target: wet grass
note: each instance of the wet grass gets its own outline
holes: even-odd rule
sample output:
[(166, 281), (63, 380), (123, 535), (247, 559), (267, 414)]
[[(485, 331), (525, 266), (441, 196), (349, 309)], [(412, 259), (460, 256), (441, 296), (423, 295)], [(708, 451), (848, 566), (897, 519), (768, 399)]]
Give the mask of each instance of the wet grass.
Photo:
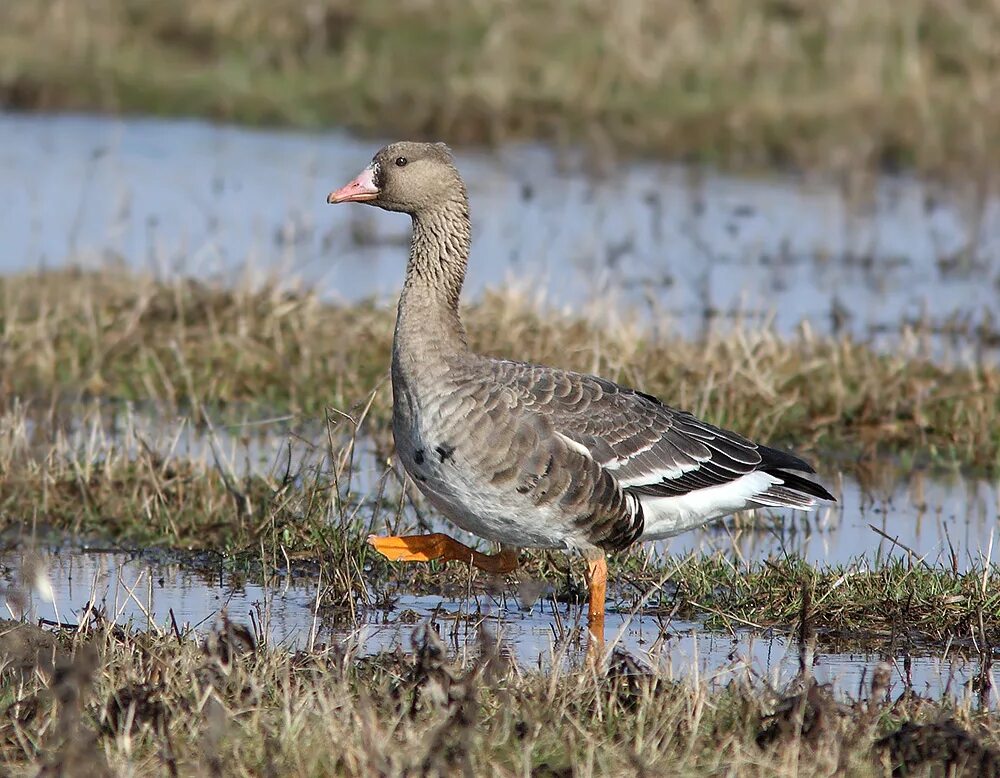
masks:
[[(354, 423), (332, 414), (326, 427), (292, 429), (255, 456), (253, 434), (242, 427), (194, 429), (191, 420), (155, 421), (128, 409), (114, 411), (95, 403), (88, 412), (63, 422), (15, 410), (0, 418), (0, 532), (5, 544), (29, 549), (50, 543), (61, 546), (69, 535), (103, 547), (184, 549), (194, 553), (174, 557), (183, 566), (275, 587), (291, 581), (320, 583), (324, 618), (348, 625), (402, 593), (465, 596), (470, 592), (488, 592), (528, 603), (544, 590), (561, 601), (585, 603), (581, 559), (556, 552), (522, 551), (518, 573), (497, 579), (459, 564), (391, 565), (364, 542), (370, 533), (405, 533), (440, 529), (439, 517), (391, 465), (389, 434), (358, 440)], [(668, 623), (674, 618), (700, 620), (711, 628), (798, 633), (804, 618), (823, 645), (912, 651), (943, 650), (969, 654), (1000, 643), (1000, 599), (995, 584), (1000, 573), (986, 549), (980, 559), (917, 558), (903, 546), (891, 547), (887, 557), (819, 568), (787, 555), (748, 563), (731, 554), (667, 556), (640, 546), (610, 558), (612, 589), (608, 607), (622, 613), (640, 612)], [(762, 515), (738, 523), (767, 521)]]
[[(583, 598), (579, 562), (560, 554), (524, 553), (517, 578), (494, 582), (459, 565), (391, 566), (364, 544), (368, 533), (413, 531), (436, 518), (392, 464), (387, 373), (393, 310), (369, 304), (338, 306), (275, 285), (224, 287), (180, 279), (160, 281), (124, 272), (66, 272), (0, 278), (0, 333), (3, 337), (0, 430), (0, 527), (8, 543), (30, 543), (67, 534), (125, 544), (211, 551), (213, 568), (268, 583), (290, 573), (322, 576), (324, 606), (331, 618), (349, 619), (395, 591), (513, 591), (512, 583), (548, 581), (562, 598)], [(989, 365), (950, 367), (914, 355), (880, 354), (861, 343), (802, 335), (791, 340), (740, 331), (695, 343), (649, 335), (646, 328), (545, 311), (503, 292), (468, 309), (469, 332), (477, 349), (597, 372), (640, 387), (753, 436), (817, 453), (828, 468), (852, 470), (863, 479), (877, 454), (890, 452), (909, 470), (917, 460), (990, 469), (997, 461), (998, 372)], [(748, 564), (722, 556), (659, 557), (639, 549), (612, 559), (615, 609), (704, 620), (712, 627), (796, 631), (806, 611), (811, 630), (830, 644), (975, 652), (1000, 640), (1000, 600), (994, 592), (997, 571), (987, 556), (962, 573), (956, 560), (918, 560), (901, 548), (889, 559), (821, 570), (791, 558)], [(265, 446), (257, 431), (270, 430)]]
[[(210, 408), (217, 419), (295, 415), (298, 421), (321, 424), (328, 410), (364, 416), (365, 434), (386, 439), (392, 398), (387, 379), (395, 308), (367, 303), (340, 305), (325, 303), (308, 291), (291, 291), (274, 283), (229, 287), (180, 278), (162, 280), (111, 269), (98, 272), (59, 271), (0, 277), (0, 402), (9, 410), (16, 401), (38, 410), (97, 398), (153, 405), (163, 412), (185, 411), (199, 421), (201, 408)], [(464, 312), (473, 348), (482, 352), (592, 372), (643, 390), (747, 436), (808, 454), (823, 450), (825, 460), (851, 468), (878, 454), (898, 456), (906, 465), (927, 464), (993, 470), (1000, 462), (1000, 370), (989, 362), (948, 364), (922, 353), (918, 333), (901, 325), (900, 347), (885, 353), (848, 338), (819, 338), (804, 327), (796, 338), (783, 339), (770, 332), (739, 329), (693, 341), (670, 336), (670, 322), (631, 323), (541, 309), (514, 292), (491, 293)]]
[(912, 165), (935, 172), (996, 170), (1000, 124), (998, 92), (1000, 13), (993, 2), (917, 0), (903, 4), (832, 4), (808, 0), (690, 0), (667, 4), (647, 0), (620, 5), (588, 0), (502, 3), (408, 0), (401, 2), (182, 0), (168, 4), (129, 0), (71, 3), (54, 0), (17, 0), (0, 4), (0, 102), (29, 109), (69, 108), (217, 117), (245, 122), (349, 127), (379, 134), (443, 138), (453, 142), (496, 142), (515, 137), (584, 141), (597, 150), (615, 147), (747, 167), (777, 162), (829, 168)]
[[(725, 630), (748, 627), (757, 630), (775, 629), (799, 637), (804, 629), (827, 647), (877, 649), (891, 652), (933, 648), (976, 653), (1000, 640), (1000, 598), (994, 585), (1000, 570), (985, 558), (965, 572), (933, 565), (903, 555), (873, 562), (861, 560), (846, 566), (814, 567), (794, 557), (741, 565), (722, 556), (706, 557), (692, 555), (667, 565), (671, 585), (647, 608), (649, 612), (704, 619), (707, 626)], [(648, 580), (636, 589), (648, 591)]]
[(935, 703), (908, 692), (894, 700), (887, 697), (888, 670), (878, 670), (858, 700), (837, 701), (805, 672), (786, 689), (774, 690), (748, 677), (721, 688), (675, 680), (619, 654), (605, 668), (556, 666), (550, 673), (519, 670), (506, 660), (500, 646), (484, 636), (477, 656), (463, 664), (449, 659), (440, 640), (429, 630), (408, 655), (398, 653), (359, 660), (348, 650), (317, 650), (293, 654), (260, 647), (246, 627), (223, 620), (203, 642), (111, 626), (97, 618), (74, 628), (52, 632), (10, 622), (0, 623), (0, 643), (6, 661), (0, 675), (0, 764), (7, 775), (342, 775), (351, 776), (536, 775), (735, 775), (786, 776), (828, 774), (996, 775), (1000, 765), (1000, 717), (971, 703)]

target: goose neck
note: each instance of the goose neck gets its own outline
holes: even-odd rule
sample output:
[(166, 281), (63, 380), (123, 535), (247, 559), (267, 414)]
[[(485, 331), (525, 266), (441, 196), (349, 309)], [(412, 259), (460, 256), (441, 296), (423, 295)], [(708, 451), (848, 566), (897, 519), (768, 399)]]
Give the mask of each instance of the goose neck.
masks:
[(396, 329), (396, 352), (408, 351), (415, 357), (423, 359), (467, 349), (466, 335), (459, 317), (458, 306), (466, 271), (471, 235), (467, 204), (463, 200), (449, 203), (434, 209), (414, 214), (412, 221), (412, 239), (404, 286), (399, 305)]

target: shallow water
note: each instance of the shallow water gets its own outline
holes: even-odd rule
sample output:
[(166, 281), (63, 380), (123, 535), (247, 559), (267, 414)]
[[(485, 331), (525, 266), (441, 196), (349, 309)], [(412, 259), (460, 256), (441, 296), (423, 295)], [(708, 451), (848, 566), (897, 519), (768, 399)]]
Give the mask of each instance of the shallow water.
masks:
[[(280, 583), (264, 588), (221, 573), (193, 572), (176, 563), (121, 553), (63, 549), (37, 552), (10, 551), (0, 554), (0, 565), (8, 587), (19, 588), (22, 569), (42, 569), (51, 589), (51, 601), (38, 593), (47, 587), (37, 585), (23, 604), (23, 617), (72, 624), (80, 617), (89, 601), (106, 610), (107, 618), (142, 629), (181, 632), (194, 638), (209, 633), (224, 613), (232, 620), (246, 625), (274, 647), (301, 648), (334, 642), (362, 656), (398, 647), (410, 649), (415, 631), (430, 621), (457, 656), (474, 656), (480, 646), (480, 625), (499, 637), (501, 648), (525, 666), (551, 667), (553, 662), (581, 660), (580, 644), (569, 639), (570, 632), (583, 630), (579, 609), (541, 597), (530, 607), (521, 607), (515, 597), (393, 596), (391, 608), (359, 611), (357, 621), (344, 616), (338, 622), (316, 606), (316, 582)], [(714, 632), (693, 621), (674, 620), (663, 623), (655, 617), (609, 612), (606, 636), (641, 662), (658, 667), (671, 676), (720, 684), (738, 677), (779, 688), (791, 681), (799, 670), (799, 647), (785, 635), (736, 630), (730, 633)], [(968, 685), (978, 670), (978, 661), (954, 654), (885, 656), (875, 653), (818, 650), (813, 657), (813, 671), (820, 682), (831, 683), (842, 696), (862, 696), (877, 664), (887, 660), (893, 669), (891, 691), (895, 695), (906, 689), (929, 695), (971, 696)], [(11, 604), (12, 615), (22, 615)]]
[[(555, 304), (614, 303), (621, 313), (654, 313), (677, 331), (691, 335), (730, 321), (771, 320), (778, 332), (789, 333), (804, 319), (815, 332), (846, 331), (892, 346), (903, 322), (922, 321), (931, 329), (963, 330), (984, 322), (994, 335), (993, 313), (1000, 288), (1000, 199), (949, 192), (907, 177), (882, 177), (866, 195), (848, 196), (844, 185), (789, 176), (741, 178), (648, 161), (622, 163), (595, 177), (593, 161), (579, 155), (556, 155), (539, 146), (511, 145), (493, 153), (459, 151), (458, 162), (469, 185), (476, 244), (468, 282), (470, 294), (510, 281)], [(185, 121), (0, 114), (0, 176), (7, 184), (0, 224), (5, 240), (0, 272), (73, 264), (94, 265), (112, 258), (133, 266), (200, 274), (243, 275), (248, 267), (263, 273), (291, 270), (335, 299), (394, 295), (401, 282), (408, 228), (405, 217), (358, 206), (327, 207), (324, 196), (364, 166), (379, 143), (332, 132), (323, 134), (250, 130)], [(956, 335), (948, 354), (964, 358), (986, 349), (995, 358), (1000, 338), (979, 341)], [(932, 353), (943, 354), (947, 337), (930, 342)]]
[(873, 565), (889, 557), (903, 557), (963, 571), (989, 561), (1000, 562), (1000, 493), (997, 482), (951, 474), (899, 473), (890, 487), (876, 487), (845, 476), (835, 480), (838, 505), (821, 508), (812, 513), (782, 511), (760, 514), (753, 521), (735, 522), (731, 521), (679, 536), (664, 544), (670, 553), (721, 553), (751, 562), (786, 555), (800, 557), (817, 566), (850, 564), (862, 559)]

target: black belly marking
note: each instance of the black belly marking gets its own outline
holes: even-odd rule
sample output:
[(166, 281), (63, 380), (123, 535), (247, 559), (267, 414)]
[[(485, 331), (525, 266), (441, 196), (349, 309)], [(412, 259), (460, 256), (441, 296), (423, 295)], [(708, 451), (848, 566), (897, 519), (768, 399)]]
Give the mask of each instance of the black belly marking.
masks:
[(440, 462), (443, 463), (453, 456), (455, 448), (445, 443), (438, 446), (435, 449), (440, 458)]
[(425, 457), (424, 454), (424, 449), (418, 449), (414, 454), (414, 463), (417, 465), (423, 465)]

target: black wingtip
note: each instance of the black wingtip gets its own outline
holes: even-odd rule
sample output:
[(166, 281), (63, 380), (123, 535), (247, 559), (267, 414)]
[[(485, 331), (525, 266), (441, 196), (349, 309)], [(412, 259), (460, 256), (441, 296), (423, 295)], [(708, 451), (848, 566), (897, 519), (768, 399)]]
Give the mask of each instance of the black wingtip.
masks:
[(814, 474), (816, 470), (806, 461), (793, 454), (763, 445), (759, 445), (757, 450), (762, 459), (760, 469), (767, 470), (772, 468), (786, 470), (792, 470)]
[[(769, 474), (781, 479), (784, 487), (815, 498), (832, 502), (837, 502), (836, 498), (822, 485), (812, 480), (781, 469), (768, 467), (762, 469)], [(814, 472), (810, 468), (809, 472)]]

